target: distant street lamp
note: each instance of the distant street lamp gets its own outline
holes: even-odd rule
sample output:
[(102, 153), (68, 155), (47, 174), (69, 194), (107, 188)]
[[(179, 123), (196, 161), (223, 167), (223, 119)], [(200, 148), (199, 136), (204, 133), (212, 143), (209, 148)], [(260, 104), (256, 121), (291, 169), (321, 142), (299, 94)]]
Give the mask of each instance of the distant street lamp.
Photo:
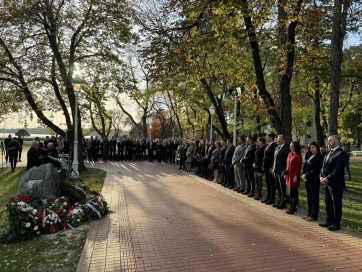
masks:
[(193, 137), (195, 140), (196, 128), (197, 122), (195, 121), (194, 120), (193, 127)]
[(150, 131), (150, 140), (152, 140), (152, 125), (149, 125)]
[(72, 167), (76, 175), (79, 176), (79, 170), (78, 165), (79, 167), (78, 154), (78, 95), (81, 89), (81, 85), (85, 83), (85, 82), (82, 78), (77, 75), (72, 79), (73, 89), (75, 93), (75, 100), (74, 121), (74, 139), (73, 162)]
[(213, 117), (215, 113), (215, 106), (212, 104), (209, 109), (211, 117), (210, 132), (210, 140), (212, 139), (213, 131)]
[(172, 128), (172, 140), (174, 137), (174, 128)]

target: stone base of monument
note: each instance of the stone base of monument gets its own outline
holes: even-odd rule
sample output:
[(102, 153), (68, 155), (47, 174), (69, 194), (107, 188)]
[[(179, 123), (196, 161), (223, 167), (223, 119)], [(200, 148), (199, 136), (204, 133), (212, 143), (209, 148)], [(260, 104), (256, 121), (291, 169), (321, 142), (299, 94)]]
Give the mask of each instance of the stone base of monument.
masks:
[(62, 186), (63, 186), (69, 183), (64, 172), (56, 168), (50, 163), (44, 164), (38, 167), (34, 167), (27, 171), (21, 178), (19, 184), (18, 190), (18, 194), (23, 194), (30, 197), (35, 201), (41, 201), (44, 199), (55, 199), (62, 196)]

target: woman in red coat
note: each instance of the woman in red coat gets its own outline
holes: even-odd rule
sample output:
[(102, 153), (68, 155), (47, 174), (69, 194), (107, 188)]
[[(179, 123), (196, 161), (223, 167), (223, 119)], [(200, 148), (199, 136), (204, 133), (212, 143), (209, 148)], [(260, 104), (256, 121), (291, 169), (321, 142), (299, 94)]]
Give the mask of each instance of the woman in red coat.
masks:
[(290, 145), (291, 152), (289, 153), (287, 158), (286, 169), (284, 173), (287, 187), (287, 192), (289, 192), (290, 200), (290, 209), (285, 213), (289, 214), (293, 214), (297, 211), (296, 206), (298, 202), (298, 190), (300, 186), (300, 174), (302, 165), (301, 144), (297, 141), (293, 141)]

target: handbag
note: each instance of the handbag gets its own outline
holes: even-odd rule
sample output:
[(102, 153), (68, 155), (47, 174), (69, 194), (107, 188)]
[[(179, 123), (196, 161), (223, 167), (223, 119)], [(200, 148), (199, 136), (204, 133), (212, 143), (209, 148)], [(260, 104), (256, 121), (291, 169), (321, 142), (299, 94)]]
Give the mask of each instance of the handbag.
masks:
[(208, 168), (210, 170), (214, 170), (214, 163), (209, 163)]

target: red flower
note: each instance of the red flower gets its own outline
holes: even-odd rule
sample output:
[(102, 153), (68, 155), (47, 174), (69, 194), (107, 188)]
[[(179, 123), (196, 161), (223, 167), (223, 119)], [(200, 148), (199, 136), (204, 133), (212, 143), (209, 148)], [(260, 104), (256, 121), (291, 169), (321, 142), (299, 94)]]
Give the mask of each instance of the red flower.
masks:
[(59, 200), (63, 203), (66, 202), (66, 198), (65, 197), (61, 197)]
[(53, 205), (54, 203), (54, 201), (50, 201), (49, 204), (49, 205)]
[(25, 217), (24, 215), (24, 221), (27, 222), (28, 222), (30, 218), (29, 217), (27, 214)]
[(56, 228), (53, 224), (50, 228), (50, 232), (53, 233), (56, 231)]
[(69, 209), (69, 210), (73, 208), (73, 205), (72, 204), (68, 202), (67, 205), (67, 209)]
[(43, 214), (39, 212), (37, 212), (36, 215), (40, 220), (43, 218)]
[(19, 197), (17, 198), (24, 202), (29, 203), (32, 201), (31, 198), (29, 198), (26, 196), (22, 194), (20, 194), (16, 197)]
[(61, 209), (57, 209), (55, 212), (57, 214), (59, 214), (61, 211)]

